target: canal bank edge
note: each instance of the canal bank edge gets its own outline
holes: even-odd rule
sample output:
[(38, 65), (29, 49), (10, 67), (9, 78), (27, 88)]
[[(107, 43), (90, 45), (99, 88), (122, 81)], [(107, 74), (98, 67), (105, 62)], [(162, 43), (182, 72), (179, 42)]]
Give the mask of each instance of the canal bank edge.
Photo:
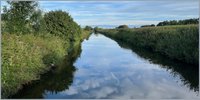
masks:
[(122, 41), (135, 47), (147, 49), (154, 51), (152, 52), (157, 52), (168, 57), (169, 58), (173, 60), (177, 60), (197, 66), (199, 65), (199, 56), (198, 52), (199, 50), (198, 45), (199, 41), (198, 38), (199, 36), (198, 31), (199, 33), (198, 25), (172, 25), (170, 26), (148, 27), (143, 28), (123, 29), (101, 29), (99, 28), (95, 30), (95, 31), (113, 39)]
[[(15, 69), (11, 70), (11, 68), (6, 67), (2, 67), (3, 73), (2, 71), (2, 75), (9, 75), (9, 77), (2, 77), (2, 98), (6, 98), (11, 95), (15, 94), (17, 91), (21, 89), (24, 84), (28, 84), (32, 82), (31, 81), (40, 79), (40, 75), (45, 73), (49, 71), (52, 67), (54, 67), (61, 62), (65, 55), (69, 55), (71, 50), (70, 49), (78, 44), (80, 44), (83, 40), (88, 38), (90, 36), (91, 32), (91, 31), (82, 30), (80, 40), (77, 41), (70, 46), (67, 43), (67, 47), (65, 41), (59, 37), (53, 36), (54, 35), (43, 37), (31, 34), (24, 35), (18, 36), (14, 34), (2, 34), (2, 51), (3, 55), (2, 55), (4, 59), (2, 59), (3, 65), (7, 65), (11, 66), (15, 67)], [(21, 65), (28, 66), (30, 67), (20, 67)], [(12, 62), (14, 61), (17, 63), (12, 63), (12, 65), (9, 62), (11, 62)], [(14, 55), (10, 53), (15, 52)], [(7, 61), (8, 59), (10, 61), (8, 62)], [(11, 58), (9, 57), (12, 56)], [(8, 83), (10, 84), (5, 84)]]

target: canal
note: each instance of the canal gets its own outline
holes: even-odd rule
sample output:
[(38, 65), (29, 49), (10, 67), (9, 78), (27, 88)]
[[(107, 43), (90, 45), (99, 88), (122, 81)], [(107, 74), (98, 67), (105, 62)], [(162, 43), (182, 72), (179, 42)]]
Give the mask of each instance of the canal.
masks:
[(118, 99), (151, 98), (166, 98), (164, 99), (173, 98), (198, 98), (199, 89), (199, 75), (198, 68), (195, 66), (176, 61), (172, 61), (165, 57), (155, 53), (136, 48), (133, 48), (119, 41), (115, 41), (103, 35), (99, 34), (92, 34), (88, 40), (84, 40), (81, 45), (76, 47), (72, 54), (63, 61), (63, 64), (56, 69), (45, 74), (41, 76), (41, 79), (33, 82), (33, 83), (24, 86), (24, 88), (10, 98), (35, 98), (58, 99), (60, 98), (65, 99), (70, 98), (68, 99), (76, 98), (74, 99), (103, 98), (110, 99), (114, 98)]

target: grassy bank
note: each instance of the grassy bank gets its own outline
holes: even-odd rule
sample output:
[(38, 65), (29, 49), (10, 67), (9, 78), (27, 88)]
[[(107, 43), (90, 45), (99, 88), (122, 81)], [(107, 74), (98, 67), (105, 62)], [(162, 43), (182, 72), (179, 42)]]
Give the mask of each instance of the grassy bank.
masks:
[(199, 50), (198, 46), (199, 40), (199, 30), (198, 25), (176, 25), (174, 26), (170, 26), (150, 27), (139, 28), (129, 29), (98, 29), (97, 32), (101, 33), (109, 37), (123, 41), (126, 43), (136, 47), (149, 49), (155, 51), (153, 52), (158, 52), (172, 59), (180, 60), (181, 61), (192, 64), (198, 65), (199, 63)]
[[(50, 68), (51, 63), (56, 65), (60, 63), (60, 61), (63, 61), (65, 55), (68, 55), (68, 49), (70, 49), (71, 45), (75, 45), (76, 44), (71, 44), (67, 42), (59, 37), (54, 35), (48, 35), (42, 36), (30, 34), (21, 35), (11, 34), (2, 34), (2, 82), (2, 98), (5, 98), (17, 92), (22, 86), (22, 84), (26, 84), (32, 81), (32, 80), (36, 80), (40, 78), (40, 74), (47, 72)], [(88, 36), (89, 38), (89, 32), (84, 31), (81, 35), (82, 39), (86, 38)], [(82, 41), (80, 40), (75, 43), (79, 43)]]
[(81, 41), (85, 40), (83, 39), (88, 39), (92, 32), (92, 30), (88, 31), (89, 30), (82, 30)]

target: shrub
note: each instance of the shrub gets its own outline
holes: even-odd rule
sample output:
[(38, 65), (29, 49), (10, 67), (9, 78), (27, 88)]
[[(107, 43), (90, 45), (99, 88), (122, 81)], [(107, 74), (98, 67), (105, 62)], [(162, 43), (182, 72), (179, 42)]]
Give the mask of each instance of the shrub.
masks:
[(126, 25), (121, 25), (116, 28), (118, 29), (123, 29), (130, 28)]
[[(14, 34), (3, 34), (2, 37), (2, 89), (2, 97), (4, 98), (8, 96), (17, 92), (17, 90), (21, 88), (21, 85), (30, 82), (30, 80), (34, 80), (39, 79), (39, 75), (44, 72), (46, 72), (49, 68), (48, 66), (52, 63), (57, 64), (66, 54), (66, 50), (69, 46), (66, 45), (64, 41), (58, 37), (56, 37), (48, 36), (44, 38), (36, 36), (32, 34), (22, 35), (18, 36)], [(48, 54), (52, 56), (49, 58)]]
[(73, 21), (73, 17), (72, 19), (71, 16), (66, 12), (59, 10), (57, 11), (51, 11), (45, 14), (44, 16), (45, 26), (46, 26), (45, 29), (51, 34), (61, 37), (67, 41), (74, 42), (72, 41), (80, 40), (79, 37), (81, 33), (81, 31), (80, 27), (77, 23)]

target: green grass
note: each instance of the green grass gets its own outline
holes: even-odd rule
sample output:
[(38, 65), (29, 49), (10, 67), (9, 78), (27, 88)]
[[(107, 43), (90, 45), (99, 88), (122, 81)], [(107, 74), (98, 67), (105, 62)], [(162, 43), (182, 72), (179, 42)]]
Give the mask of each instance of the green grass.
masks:
[(41, 37), (35, 36), (31, 34), (23, 35), (18, 36), (14, 34), (3, 34), (2, 37), (2, 97), (5, 97), (16, 92), (20, 87), (21, 89), (21, 84), (22, 84), (26, 83), (31, 81), (29, 80), (34, 80), (39, 79), (39, 75), (44, 72), (45, 72), (49, 69), (47, 64), (56, 63), (65, 55), (66, 55), (66, 51), (67, 45), (58, 37)]
[(199, 49), (198, 45), (199, 41), (199, 30), (198, 25), (176, 25), (172, 26), (168, 26), (152, 27), (137, 28), (131, 29), (101, 29), (97, 31), (109, 37), (123, 41), (126, 43), (136, 47), (150, 49), (156, 52), (158, 52), (170, 58), (197, 65), (199, 64), (199, 53), (198, 55)]
[(87, 30), (82, 30), (81, 40), (88, 39), (92, 32)]
[[(21, 88), (23, 84), (27, 84), (33, 80), (35, 80), (39, 79), (41, 74), (47, 72), (50, 68), (50, 64), (53, 64), (52, 63), (56, 65), (63, 61), (65, 55), (68, 55), (70, 49), (75, 47), (70, 44), (61, 38), (57, 36), (51, 35), (40, 36), (31, 34), (20, 35), (12, 34), (2, 34), (2, 78), (1, 82), (2, 82), (1, 88), (2, 86), (2, 98), (6, 98), (10, 95), (14, 94), (15, 93)], [(89, 32), (84, 31), (81, 35), (81, 39), (85, 39), (83, 38), (89, 37)], [(77, 41), (76, 42), (72, 45), (77, 45), (76, 44), (81, 42), (81, 40)]]

